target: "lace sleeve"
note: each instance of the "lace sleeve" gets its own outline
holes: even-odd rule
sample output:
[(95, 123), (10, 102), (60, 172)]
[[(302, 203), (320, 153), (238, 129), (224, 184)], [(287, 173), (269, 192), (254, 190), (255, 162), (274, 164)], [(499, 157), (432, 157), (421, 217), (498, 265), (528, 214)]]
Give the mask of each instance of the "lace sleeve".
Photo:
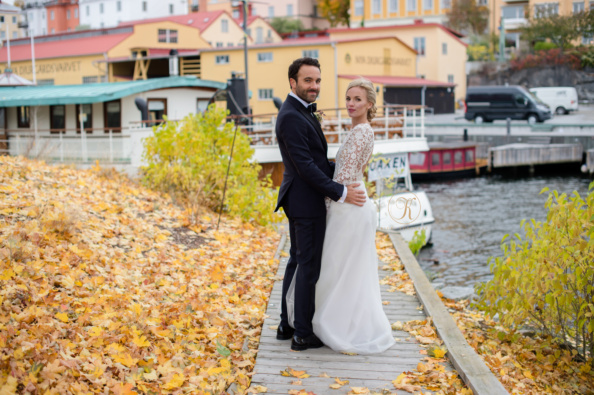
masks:
[(373, 151), (374, 141), (374, 134), (373, 130), (369, 124), (359, 124), (352, 130), (352, 134), (345, 143), (341, 150), (339, 161), (339, 165), (335, 180), (339, 183), (346, 185), (362, 179), (363, 168), (367, 163)]

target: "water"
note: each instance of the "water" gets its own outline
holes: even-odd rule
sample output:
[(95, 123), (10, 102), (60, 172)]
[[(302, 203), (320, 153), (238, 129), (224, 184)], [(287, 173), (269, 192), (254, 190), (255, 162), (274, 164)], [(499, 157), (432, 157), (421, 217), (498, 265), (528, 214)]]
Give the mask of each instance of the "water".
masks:
[(445, 182), (415, 183), (415, 189), (425, 190), (430, 201), (435, 219), (432, 232), (432, 245), (423, 249), (418, 257), (419, 263), (437, 287), (440, 283), (446, 286), (473, 286), (477, 282), (487, 281), (492, 277), (488, 265), (489, 257), (503, 256), (500, 246), (502, 238), (505, 234), (521, 233), (520, 223), (522, 219), (546, 220), (547, 210), (543, 207), (549, 193), (538, 194), (545, 187), (570, 194), (575, 190), (585, 199), (590, 180), (576, 176), (568, 176), (513, 178), (496, 176), (490, 176)]

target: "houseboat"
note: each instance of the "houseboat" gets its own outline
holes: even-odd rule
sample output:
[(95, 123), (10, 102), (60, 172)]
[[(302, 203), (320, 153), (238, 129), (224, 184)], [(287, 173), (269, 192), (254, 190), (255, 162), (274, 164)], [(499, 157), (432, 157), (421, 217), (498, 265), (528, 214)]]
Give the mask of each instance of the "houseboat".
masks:
[(482, 171), (486, 169), (487, 161), (482, 159), (477, 159), (477, 145), (473, 142), (461, 142), (433, 142), (428, 144), (429, 148), (428, 151), (420, 152), (412, 152), (409, 154), (410, 164), (410, 169), (413, 180), (417, 181), (434, 180), (468, 177), (479, 175)]

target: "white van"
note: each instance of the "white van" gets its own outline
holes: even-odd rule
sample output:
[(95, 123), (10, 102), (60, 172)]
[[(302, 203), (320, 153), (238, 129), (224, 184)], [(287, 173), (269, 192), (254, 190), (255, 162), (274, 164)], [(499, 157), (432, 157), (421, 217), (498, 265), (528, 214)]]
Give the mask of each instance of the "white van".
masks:
[(571, 111), (578, 111), (578, 98), (576, 89), (573, 87), (540, 87), (538, 88), (532, 88), (528, 90), (538, 97), (542, 101), (550, 107), (551, 111), (554, 111), (556, 115), (567, 114)]

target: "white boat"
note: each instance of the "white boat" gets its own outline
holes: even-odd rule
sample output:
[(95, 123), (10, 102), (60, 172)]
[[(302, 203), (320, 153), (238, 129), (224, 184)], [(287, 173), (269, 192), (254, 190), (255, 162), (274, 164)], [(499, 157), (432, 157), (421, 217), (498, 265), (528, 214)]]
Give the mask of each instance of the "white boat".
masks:
[(383, 153), (371, 160), (367, 180), (376, 182), (376, 191), (379, 196), (375, 201), (378, 211), (378, 229), (399, 232), (405, 241), (410, 242), (414, 237), (416, 232), (420, 233), (425, 230), (425, 245), (431, 238), (432, 225), (435, 221), (429, 199), (424, 191), (414, 189), (411, 178), (408, 152), (401, 153)]

